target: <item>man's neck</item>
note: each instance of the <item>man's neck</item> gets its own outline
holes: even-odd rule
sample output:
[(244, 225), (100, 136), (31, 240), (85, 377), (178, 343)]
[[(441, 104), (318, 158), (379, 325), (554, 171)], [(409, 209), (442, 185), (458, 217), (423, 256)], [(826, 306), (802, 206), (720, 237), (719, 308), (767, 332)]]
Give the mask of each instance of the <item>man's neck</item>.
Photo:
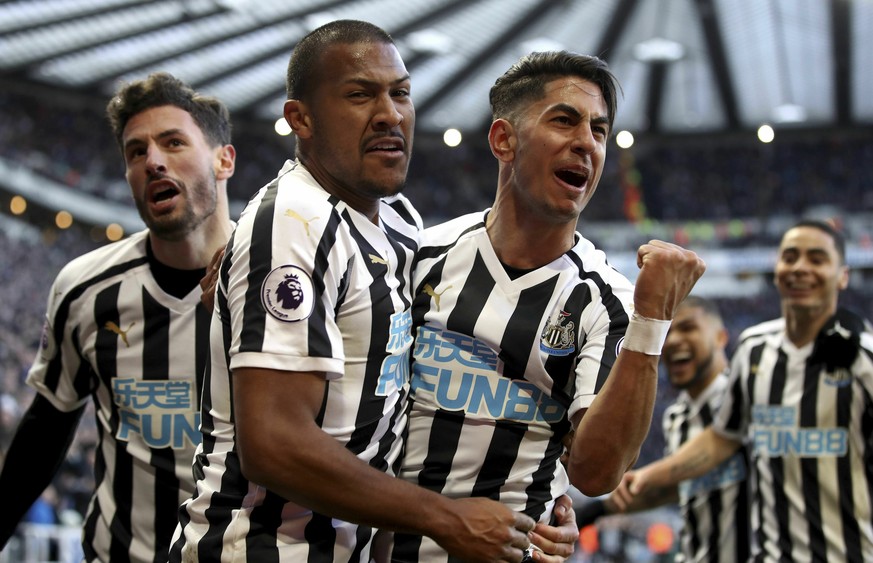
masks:
[(687, 392), (692, 399), (696, 399), (703, 394), (706, 389), (714, 382), (716, 378), (723, 370), (723, 367), (722, 370), (718, 369), (710, 369), (706, 375), (686, 389)]
[(226, 244), (231, 234), (233, 225), (227, 217), (219, 219), (214, 216), (180, 240), (168, 240), (157, 237), (153, 233), (149, 233), (150, 244), (156, 260), (169, 267), (184, 270), (189, 270), (206, 267), (210, 262), (215, 252)]
[(486, 221), (486, 228), (493, 248), (499, 259), (506, 265), (519, 269), (531, 269), (540, 267), (550, 263), (571, 249), (575, 244), (575, 222), (562, 224), (538, 220), (531, 211), (525, 212), (512, 205), (502, 205), (498, 199), (488, 214)]
[(379, 213), (381, 198), (368, 195), (360, 190), (354, 190), (335, 181), (327, 171), (317, 160), (310, 158), (303, 154), (298, 154), (297, 157), (300, 164), (305, 167), (319, 185), (327, 192), (345, 202), (348, 206), (364, 215), (374, 224), (379, 224)]
[(816, 337), (829, 318), (835, 313), (836, 306), (832, 308), (811, 310), (812, 309), (788, 308), (784, 308), (783, 315), (785, 319), (786, 333), (789, 341), (797, 347), (800, 348), (814, 341)]

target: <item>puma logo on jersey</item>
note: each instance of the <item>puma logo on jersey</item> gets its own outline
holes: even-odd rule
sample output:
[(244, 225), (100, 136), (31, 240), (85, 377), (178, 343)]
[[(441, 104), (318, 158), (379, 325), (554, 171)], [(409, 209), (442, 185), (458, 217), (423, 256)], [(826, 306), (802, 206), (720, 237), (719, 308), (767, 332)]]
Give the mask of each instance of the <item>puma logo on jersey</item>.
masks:
[(442, 295), (447, 291), (453, 287), (451, 285), (446, 288), (441, 292), (437, 293), (430, 284), (426, 284), (423, 289), (424, 293), (431, 297), (433, 299), (437, 312), (441, 311), (440, 310), (440, 300)]
[(104, 326), (104, 328), (120, 336), (125, 345), (128, 347), (130, 346), (127, 334), (132, 327), (137, 322), (132, 322), (125, 330), (121, 329), (117, 324), (111, 321), (107, 321)]
[(309, 226), (312, 221), (319, 219), (319, 217), (315, 217), (308, 219), (306, 219), (299, 214), (293, 210), (289, 209), (285, 211), (285, 215), (301, 222), (304, 226), (307, 237), (309, 237), (310, 233)]
[(388, 261), (380, 256), (372, 254), (368, 254), (372, 264), (381, 264), (386, 266), (388, 265)]

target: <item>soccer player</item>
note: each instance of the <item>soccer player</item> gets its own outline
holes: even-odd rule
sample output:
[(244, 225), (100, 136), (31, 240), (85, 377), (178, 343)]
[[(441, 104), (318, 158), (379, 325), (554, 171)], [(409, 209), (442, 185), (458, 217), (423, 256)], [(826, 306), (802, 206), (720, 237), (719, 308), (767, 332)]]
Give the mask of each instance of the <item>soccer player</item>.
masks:
[[(606, 256), (575, 230), (578, 218), (596, 190), (602, 172), (616, 108), (617, 81), (601, 59), (565, 52), (531, 53), (510, 68), (490, 90), (493, 121), (489, 133), (490, 148), (500, 164), (494, 207), (425, 230), (414, 273), (413, 324), (416, 328), (411, 385), (412, 407), (402, 478), (453, 498), (491, 497), (539, 521), (550, 521), (554, 499), (566, 492), (570, 481), (588, 495), (610, 492), (635, 460), (650, 425), (656, 389), (658, 356), (675, 308), (703, 273), (704, 264), (694, 253), (657, 240), (644, 245), (638, 251), (639, 278), (635, 287), (607, 263)], [(421, 535), (395, 534), (393, 556), (401, 561), (446, 562), (446, 552)], [(575, 427), (568, 463), (569, 479), (562, 463), (563, 439)]]
[[(748, 560), (750, 540), (747, 480), (748, 470), (746, 448), (741, 448), (726, 461), (702, 477), (661, 489), (653, 488), (638, 496), (629, 495), (625, 480), (607, 499), (594, 501), (580, 510), (580, 527), (600, 515), (642, 511), (671, 503), (679, 503), (684, 522), (680, 535), (680, 551), (676, 560), (698, 562), (717, 561), (730, 562)], [(701, 297), (690, 296), (678, 308), (663, 348), (662, 361), (671, 384), (680, 391), (676, 401), (664, 411), (663, 430), (666, 441), (666, 455), (670, 454), (710, 425), (723, 399), (728, 380), (726, 348), (728, 336), (716, 303)]]
[(873, 522), (871, 518), (871, 469), (873, 412), (873, 336), (868, 323), (850, 311), (838, 307), (838, 293), (847, 287), (849, 279), (843, 235), (827, 222), (805, 219), (783, 233), (773, 279), (781, 297), (782, 317), (744, 330), (732, 359), (730, 379), (724, 401), (712, 425), (672, 455), (627, 475), (629, 490), (633, 495), (702, 475), (730, 457), (747, 438), (750, 444), (755, 477), (751, 505), (753, 558), (757, 561), (873, 561)]
[(86, 562), (165, 561), (180, 503), (194, 492), (190, 464), (199, 439), (199, 401), (210, 315), (200, 304), (199, 281), (216, 250), (225, 244), (232, 230), (225, 187), (236, 166), (229, 113), (221, 101), (201, 95), (171, 75), (159, 73), (123, 86), (108, 104), (107, 113), (122, 153), (134, 201), (148, 229), (74, 259), (61, 270), (51, 289), (40, 350), (26, 380), (38, 392), (20, 424), (0, 476), (0, 496), (4, 499), (0, 544), (7, 542), (21, 516), (49, 483), (63, 459), (89, 397), (94, 401), (99, 438), (95, 464), (96, 487), (84, 522), (83, 549)]
[(426, 534), (462, 560), (520, 561), (534, 520), (488, 498), (453, 500), (393, 477), (402, 447), (411, 344), (411, 269), (419, 238), (420, 217), (401, 194), (411, 153), (415, 113), (410, 97), (410, 77), (392, 39), (382, 29), (365, 22), (340, 20), (318, 28), (299, 41), (289, 63), (284, 115), (297, 136), (296, 161), (287, 161), (277, 178), (259, 191), (242, 214), (222, 262), (215, 297), (218, 316), (211, 326), (211, 361), (204, 384), (202, 429), (205, 438), (195, 457), (196, 494), (180, 508), (180, 523), (170, 555), (170, 561), (369, 561), (374, 527)]

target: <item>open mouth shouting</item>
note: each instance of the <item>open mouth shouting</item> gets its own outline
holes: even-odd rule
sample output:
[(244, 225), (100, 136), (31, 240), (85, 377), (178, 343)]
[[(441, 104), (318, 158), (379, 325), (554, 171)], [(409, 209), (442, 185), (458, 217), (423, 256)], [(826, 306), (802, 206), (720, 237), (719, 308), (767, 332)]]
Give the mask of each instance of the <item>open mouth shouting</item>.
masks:
[(166, 179), (159, 179), (149, 183), (147, 189), (147, 200), (149, 208), (156, 213), (163, 213), (172, 210), (181, 191), (173, 181)]
[(555, 176), (563, 183), (575, 189), (582, 189), (587, 182), (590, 174), (589, 170), (585, 168), (563, 168), (555, 171)]
[(665, 361), (671, 372), (689, 365), (693, 358), (693, 356), (690, 351), (685, 350), (683, 351), (677, 351), (669, 353), (665, 355)]

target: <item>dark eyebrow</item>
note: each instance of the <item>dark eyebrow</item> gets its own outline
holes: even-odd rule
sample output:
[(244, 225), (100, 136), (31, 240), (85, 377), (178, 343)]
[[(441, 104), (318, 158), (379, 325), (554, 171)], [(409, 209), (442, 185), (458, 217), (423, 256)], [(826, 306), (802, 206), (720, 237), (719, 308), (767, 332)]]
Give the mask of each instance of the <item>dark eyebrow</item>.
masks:
[[(172, 128), (164, 131), (157, 135), (158, 139), (164, 139), (168, 137), (179, 135), (185, 136), (184, 131), (178, 128)], [(146, 143), (139, 138), (135, 138), (127, 141), (124, 146), (125, 150), (129, 149), (130, 147), (142, 145)]]
[(793, 254), (798, 254), (805, 253), (812, 256), (819, 257), (823, 256), (829, 258), (830, 255), (827, 249), (819, 247), (815, 247), (802, 250), (797, 247), (787, 247), (782, 250), (780, 255)]
[(811, 255), (817, 255), (815, 256), (822, 255), (828, 257), (829, 257), (829, 254), (827, 250), (823, 248), (821, 248), (815, 247), (817, 248), (812, 248), (808, 249), (807, 253)]
[[(556, 112), (562, 112), (575, 118), (576, 119), (581, 119), (582, 115), (575, 107), (565, 103), (556, 103), (550, 110)], [(607, 116), (595, 116), (590, 120), (592, 125), (603, 125), (609, 128), (609, 120)]]
[(549, 110), (555, 112), (562, 112), (571, 116), (579, 120), (582, 116), (580, 112), (574, 107), (568, 104), (564, 103), (557, 103)]
[(600, 116), (593, 118), (591, 121), (592, 124), (601, 125), (605, 126), (608, 130), (609, 128), (609, 120), (607, 116)]

